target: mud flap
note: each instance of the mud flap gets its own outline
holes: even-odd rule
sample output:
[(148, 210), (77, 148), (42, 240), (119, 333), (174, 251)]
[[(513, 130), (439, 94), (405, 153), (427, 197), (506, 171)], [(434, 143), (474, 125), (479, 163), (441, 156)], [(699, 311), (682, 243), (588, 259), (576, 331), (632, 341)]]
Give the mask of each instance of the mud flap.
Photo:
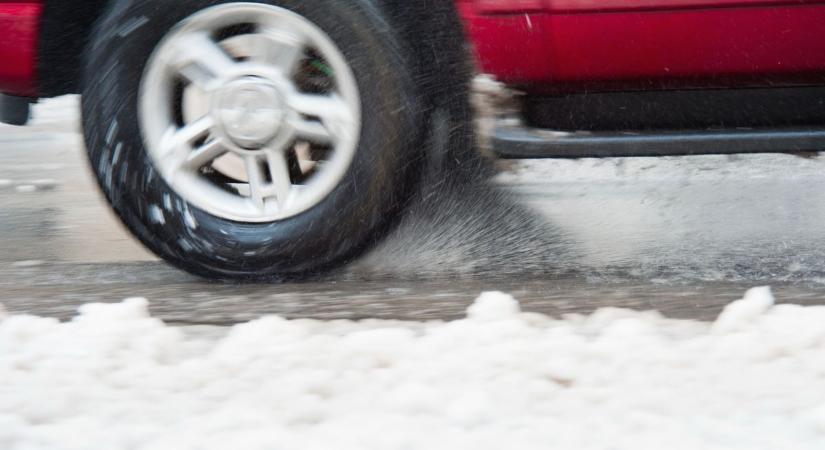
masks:
[(21, 126), (27, 124), (30, 118), (31, 104), (34, 100), (30, 98), (13, 96), (0, 94), (0, 122), (12, 125)]

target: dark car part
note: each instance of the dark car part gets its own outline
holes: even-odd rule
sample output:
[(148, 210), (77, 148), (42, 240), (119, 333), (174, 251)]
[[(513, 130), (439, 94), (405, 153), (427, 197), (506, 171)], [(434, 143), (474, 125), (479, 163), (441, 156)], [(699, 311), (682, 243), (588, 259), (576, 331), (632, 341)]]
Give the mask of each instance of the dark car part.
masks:
[(4, 123), (19, 126), (26, 125), (30, 118), (31, 103), (35, 100), (29, 98), (0, 94), (0, 123)]
[(825, 151), (825, 87), (812, 86), (775, 88), (580, 93), (551, 96), (527, 96), (520, 98), (509, 90), (511, 102), (521, 102), (520, 106), (510, 108), (498, 117), (491, 141), (494, 152), (505, 158), (558, 158), (660, 156), (780, 152), (788, 153)]
[(825, 147), (825, 128), (791, 129), (733, 130), (627, 132), (571, 132), (536, 129), (504, 124), (497, 127), (492, 140), (494, 151), (503, 158), (562, 158), (668, 156), (712, 154), (761, 153), (802, 153), (822, 151)]

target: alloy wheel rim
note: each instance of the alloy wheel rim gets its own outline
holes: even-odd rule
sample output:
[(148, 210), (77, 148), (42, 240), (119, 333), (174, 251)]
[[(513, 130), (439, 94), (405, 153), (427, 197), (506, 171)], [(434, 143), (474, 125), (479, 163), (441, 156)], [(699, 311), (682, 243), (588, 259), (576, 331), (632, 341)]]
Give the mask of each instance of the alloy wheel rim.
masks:
[(146, 148), (155, 169), (178, 195), (196, 207), (221, 218), (242, 222), (258, 223), (278, 221), (298, 215), (316, 206), (336, 188), (347, 173), (356, 153), (361, 126), (361, 104), (356, 80), (343, 54), (325, 32), (305, 18), (284, 8), (257, 3), (228, 3), (204, 9), (181, 22), (167, 34), (149, 58), (140, 86), (139, 121)]

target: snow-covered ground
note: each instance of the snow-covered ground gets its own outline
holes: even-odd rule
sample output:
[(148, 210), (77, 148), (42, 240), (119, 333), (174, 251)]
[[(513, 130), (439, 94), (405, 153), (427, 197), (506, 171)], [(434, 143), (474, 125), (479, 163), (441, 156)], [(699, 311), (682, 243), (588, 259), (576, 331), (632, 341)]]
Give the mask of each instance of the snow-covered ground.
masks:
[(484, 293), (467, 312), (467, 319), (451, 322), (327, 322), (267, 317), (229, 329), (173, 327), (148, 316), (146, 300), (134, 299), (112, 305), (87, 305), (68, 323), (30, 316), (10, 316), (0, 319), (0, 448), (5, 450), (122, 449), (354, 449), (474, 449), (556, 449), (560, 450), (613, 449), (767, 449), (822, 449), (825, 442), (825, 307), (775, 306), (769, 288), (758, 288), (727, 308), (715, 323), (669, 320), (658, 315), (605, 308), (590, 316), (573, 316), (557, 319), (521, 312), (517, 301), (504, 293)]

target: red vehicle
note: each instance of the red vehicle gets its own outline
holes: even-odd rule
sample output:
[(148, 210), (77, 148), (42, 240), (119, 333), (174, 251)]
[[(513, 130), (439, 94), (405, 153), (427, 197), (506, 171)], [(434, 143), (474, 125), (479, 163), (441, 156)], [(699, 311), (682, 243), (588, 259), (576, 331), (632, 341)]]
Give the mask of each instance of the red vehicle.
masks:
[(475, 73), (489, 74), (500, 84), (480, 84), (484, 93), (505, 103), (492, 136), (492, 149), (502, 157), (563, 157), (819, 151), (825, 146), (825, 2), (810, 0), (124, 0), (56, 1), (0, 1), (0, 91), (7, 93), (0, 105), (0, 120), (21, 125), (28, 120), (30, 103), (39, 98), (75, 93), (82, 94), (83, 127), (91, 165), (110, 204), (130, 230), (148, 247), (178, 267), (209, 277), (243, 279), (311, 274), (344, 263), (376, 241), (395, 221), (410, 195), (437, 169), (443, 179), (473, 181), (485, 162), (478, 154), (470, 85)]

